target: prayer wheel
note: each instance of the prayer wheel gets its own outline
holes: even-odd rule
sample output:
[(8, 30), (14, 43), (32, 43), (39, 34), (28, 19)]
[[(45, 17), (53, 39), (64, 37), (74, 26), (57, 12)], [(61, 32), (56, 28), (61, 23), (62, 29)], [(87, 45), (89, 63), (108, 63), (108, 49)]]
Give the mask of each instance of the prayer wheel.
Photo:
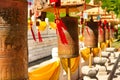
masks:
[(103, 26), (99, 26), (98, 33), (98, 42), (101, 43), (101, 42), (105, 42), (105, 34)]
[(109, 29), (110, 33), (110, 39), (114, 38), (113, 26), (110, 26), (110, 31)]
[(87, 22), (87, 25), (84, 30), (84, 43), (86, 47), (88, 47), (93, 48), (98, 46), (98, 23), (96, 22)]
[(73, 17), (71, 17), (65, 16), (67, 17), (63, 17), (62, 20), (67, 28), (67, 29), (68, 30), (64, 31), (68, 44), (63, 44), (60, 39), (60, 37), (58, 37), (58, 54), (60, 58), (71, 58), (79, 56), (79, 52), (78, 39), (78, 19)]
[(27, 42), (27, 0), (0, 0), (0, 80), (28, 80), (28, 59)]
[(110, 35), (108, 27), (108, 24), (104, 26), (105, 32), (105, 39), (106, 41), (109, 40), (109, 36), (110, 38), (109, 34)]
[(105, 31), (105, 40), (109, 40), (109, 32), (107, 28)]

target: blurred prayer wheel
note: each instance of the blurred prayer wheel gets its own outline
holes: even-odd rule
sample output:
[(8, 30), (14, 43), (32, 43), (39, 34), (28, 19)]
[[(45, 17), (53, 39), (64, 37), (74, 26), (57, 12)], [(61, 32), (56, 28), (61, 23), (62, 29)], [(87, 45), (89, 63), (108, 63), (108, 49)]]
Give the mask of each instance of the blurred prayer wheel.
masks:
[(28, 60), (27, 43), (27, 0), (0, 0), (0, 32), (0, 80), (28, 80)]
[(113, 39), (114, 37), (113, 26), (110, 26), (110, 39)]
[(105, 31), (105, 40), (109, 40), (109, 33), (107, 28)]
[(108, 26), (105, 26), (105, 39), (106, 41), (109, 40), (109, 31)]
[(100, 29), (97, 31), (99, 31), (98, 34), (98, 41), (99, 43), (104, 42), (105, 42), (105, 32), (102, 26), (98, 28)]
[(84, 30), (84, 35), (85, 39), (84, 37), (84, 43), (86, 47), (91, 47), (89, 48), (97, 47), (98, 43), (98, 26), (97, 28), (98, 24), (97, 22), (87, 22), (87, 25)]
[(65, 31), (65, 34), (68, 44), (63, 44), (60, 39), (58, 36), (58, 54), (60, 58), (71, 58), (79, 56), (79, 52), (78, 39), (78, 19), (73, 17), (71, 17), (65, 16), (67, 17), (63, 17), (62, 20), (67, 28), (67, 31)]

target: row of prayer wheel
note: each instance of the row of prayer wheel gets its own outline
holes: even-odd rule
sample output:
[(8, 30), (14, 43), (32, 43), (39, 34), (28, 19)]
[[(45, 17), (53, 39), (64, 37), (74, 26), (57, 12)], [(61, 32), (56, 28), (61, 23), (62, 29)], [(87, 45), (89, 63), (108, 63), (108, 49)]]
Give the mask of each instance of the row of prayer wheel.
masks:
[[(78, 38), (78, 22), (76, 18), (69, 17), (65, 17), (63, 18), (62, 19), (64, 23), (65, 23), (67, 28), (67, 32), (65, 32), (66, 37), (67, 37), (68, 44), (66, 45), (62, 44), (59, 38), (58, 41), (58, 49), (59, 57), (64, 58), (69, 58), (78, 56), (79, 54)], [(84, 29), (84, 35), (83, 33), (84, 39), (85, 48), (86, 47), (93, 48), (98, 47), (98, 43), (106, 42), (106, 40), (108, 40), (112, 38), (113, 38), (112, 27), (110, 25), (101, 23), (97, 22), (94, 22), (90, 21), (85, 23), (87, 24), (86, 25)], [(99, 24), (101, 25), (98, 25)]]
[(84, 36), (85, 38), (84, 43), (86, 47), (95, 48), (93, 47), (98, 47), (98, 43), (106, 42), (108, 40), (112, 38), (113, 38), (114, 34), (112, 30), (113, 30), (111, 25), (108, 25), (108, 23), (106, 24), (100, 23), (100, 26), (99, 24), (98, 26), (99, 22), (87, 22), (87, 25), (85, 29), (84, 30)]

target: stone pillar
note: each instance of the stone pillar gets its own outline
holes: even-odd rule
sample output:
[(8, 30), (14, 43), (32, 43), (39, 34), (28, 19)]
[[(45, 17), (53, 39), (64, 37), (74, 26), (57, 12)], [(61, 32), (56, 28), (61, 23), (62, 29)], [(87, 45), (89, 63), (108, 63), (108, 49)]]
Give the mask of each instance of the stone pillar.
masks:
[(27, 34), (27, 0), (0, 0), (0, 80), (28, 80), (28, 57)]

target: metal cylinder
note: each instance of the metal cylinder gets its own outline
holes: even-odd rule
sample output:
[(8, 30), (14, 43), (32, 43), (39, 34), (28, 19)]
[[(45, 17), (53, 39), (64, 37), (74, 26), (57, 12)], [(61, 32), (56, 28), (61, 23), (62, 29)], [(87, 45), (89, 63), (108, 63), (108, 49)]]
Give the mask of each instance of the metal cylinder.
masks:
[(87, 25), (84, 29), (84, 43), (86, 47), (91, 47), (89, 48), (97, 47), (98, 43), (98, 23), (96, 22), (87, 22)]
[(28, 80), (28, 59), (27, 42), (27, 0), (0, 0), (0, 80)]
[(71, 58), (79, 56), (79, 52), (78, 37), (78, 19), (73, 17), (65, 17), (63, 18), (62, 19), (62, 20), (67, 28), (67, 31), (63, 31), (65, 32), (65, 34), (68, 44), (63, 44), (58, 36), (58, 54), (60, 58)]

